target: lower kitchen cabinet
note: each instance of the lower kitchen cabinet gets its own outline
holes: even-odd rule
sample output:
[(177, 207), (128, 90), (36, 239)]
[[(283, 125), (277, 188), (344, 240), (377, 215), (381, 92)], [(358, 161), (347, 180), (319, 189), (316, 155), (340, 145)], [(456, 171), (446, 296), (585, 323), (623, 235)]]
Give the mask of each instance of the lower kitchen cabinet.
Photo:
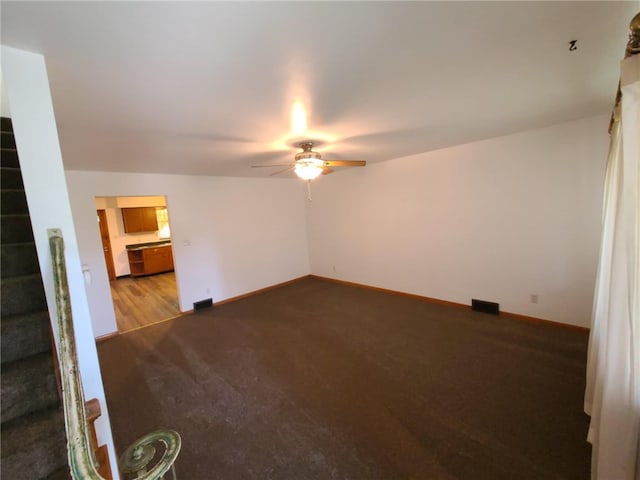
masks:
[(152, 247), (146, 247), (137, 249), (127, 250), (128, 257), (130, 268), (130, 272), (132, 277), (152, 274), (166, 272), (174, 270), (172, 251), (171, 245), (166, 246)]

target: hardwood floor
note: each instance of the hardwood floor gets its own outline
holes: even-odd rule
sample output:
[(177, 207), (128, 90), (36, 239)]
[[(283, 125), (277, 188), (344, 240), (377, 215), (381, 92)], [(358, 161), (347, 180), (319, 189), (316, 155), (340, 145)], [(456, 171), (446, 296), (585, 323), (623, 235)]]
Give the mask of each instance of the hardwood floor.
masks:
[(174, 271), (167, 273), (134, 278), (125, 277), (114, 280), (110, 282), (112, 296), (119, 333), (137, 329), (181, 315), (179, 308), (177, 290)]

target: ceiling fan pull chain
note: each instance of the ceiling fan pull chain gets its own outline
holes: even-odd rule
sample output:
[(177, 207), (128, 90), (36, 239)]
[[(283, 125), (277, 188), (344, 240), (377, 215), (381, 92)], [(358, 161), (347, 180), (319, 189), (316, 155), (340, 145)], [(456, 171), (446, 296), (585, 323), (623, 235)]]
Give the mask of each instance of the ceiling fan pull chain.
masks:
[(308, 180), (307, 183), (307, 193), (308, 199), (311, 203), (312, 200), (311, 191), (311, 180)]

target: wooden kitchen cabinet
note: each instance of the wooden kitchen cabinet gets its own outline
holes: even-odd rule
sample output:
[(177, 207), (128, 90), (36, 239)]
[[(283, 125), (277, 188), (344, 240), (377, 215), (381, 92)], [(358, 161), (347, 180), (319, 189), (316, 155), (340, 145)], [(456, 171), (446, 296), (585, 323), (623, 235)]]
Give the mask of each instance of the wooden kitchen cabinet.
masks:
[(133, 233), (157, 231), (158, 227), (156, 211), (156, 207), (134, 207), (130, 208), (121, 208), (125, 233)]
[(172, 249), (170, 245), (164, 246), (139, 248), (137, 249), (127, 250), (130, 268), (130, 272), (132, 277), (171, 271), (174, 269), (172, 253)]

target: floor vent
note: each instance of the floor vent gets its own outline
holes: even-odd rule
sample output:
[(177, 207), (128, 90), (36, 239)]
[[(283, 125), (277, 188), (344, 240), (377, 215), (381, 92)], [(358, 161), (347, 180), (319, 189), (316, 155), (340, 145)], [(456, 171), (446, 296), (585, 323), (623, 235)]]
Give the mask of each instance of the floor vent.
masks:
[(194, 311), (198, 311), (203, 309), (212, 307), (212, 298), (207, 299), (196, 302), (193, 303), (193, 309)]
[(476, 299), (472, 299), (472, 310), (487, 313), (498, 315), (499, 313), (499, 304), (497, 303), (481, 300)]

